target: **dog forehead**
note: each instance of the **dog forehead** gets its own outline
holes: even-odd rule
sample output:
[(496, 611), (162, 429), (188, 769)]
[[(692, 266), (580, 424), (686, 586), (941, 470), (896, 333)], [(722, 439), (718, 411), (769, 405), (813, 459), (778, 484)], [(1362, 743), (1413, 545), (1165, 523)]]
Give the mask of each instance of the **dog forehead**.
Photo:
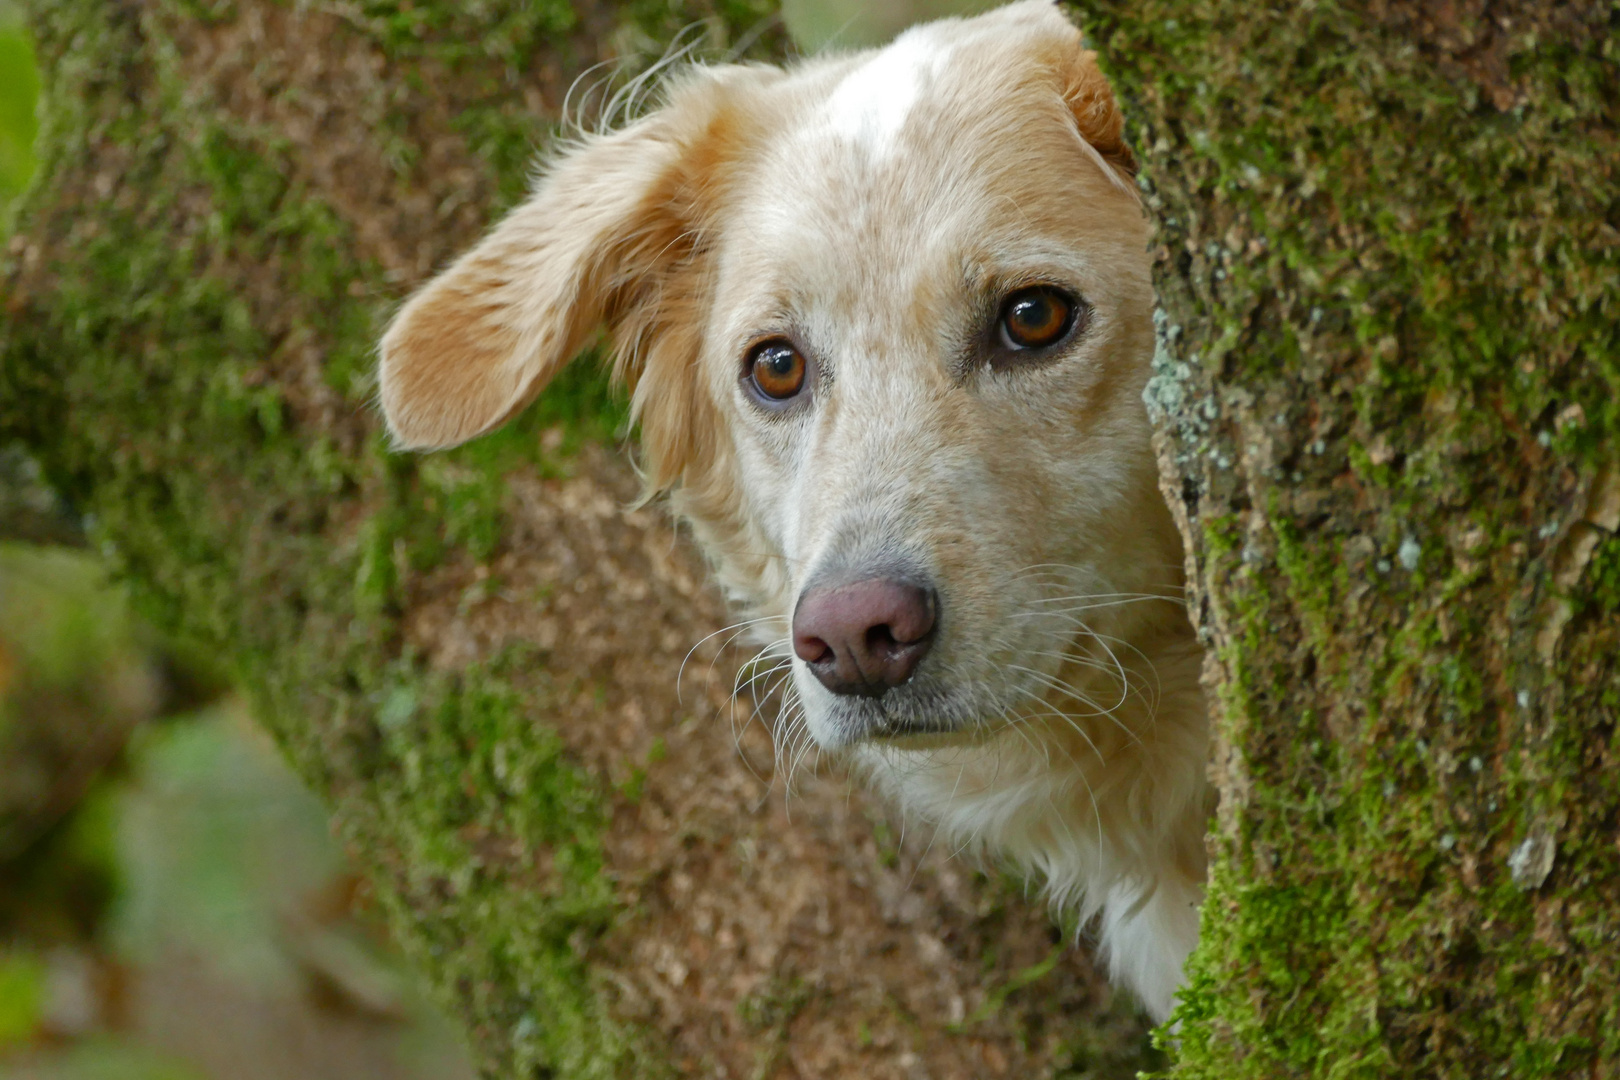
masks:
[(1062, 97), (1063, 87), (1053, 58), (1079, 48), (1078, 33), (1049, 5), (1020, 3), (971, 20), (950, 20), (913, 27), (884, 49), (807, 65), (775, 86), (758, 102), (743, 105), (759, 117), (754, 130), (768, 133), (751, 145), (743, 171), (753, 175), (746, 198), (773, 222), (789, 228), (831, 213), (842, 225), (908, 216), (906, 211), (925, 207), (934, 214), (988, 187), (1006, 187), (1007, 147), (1024, 146), (1028, 152), (1078, 138)]
[[(945, 177), (972, 167), (952, 146), (977, 119), (957, 109), (956, 123), (942, 126), (931, 122), (946, 100), (957, 101), (963, 74), (950, 63), (954, 48), (915, 30), (887, 48), (858, 59), (847, 70), (782, 88), (794, 101), (791, 107), (776, 111), (770, 134), (754, 147), (741, 198), (727, 208), (750, 220), (748, 230), (765, 241), (788, 242), (819, 237), (822, 246), (870, 236), (870, 229), (885, 221), (891, 226), (951, 188)], [(918, 138), (924, 127), (942, 127), (938, 138)]]
[(812, 132), (839, 142), (851, 143), (870, 154), (890, 153), (906, 120), (948, 62), (954, 46), (926, 27), (911, 31), (863, 61), (841, 79), (826, 100)]
[[(1047, 107), (1018, 109), (1005, 102), (964, 107), (962, 93), (906, 104), (910, 120), (903, 137), (870, 142), (890, 126), (907, 124), (891, 102), (864, 109), (838, 101), (847, 82), (826, 97), (809, 117), (783, 127), (745, 168), (746, 178), (719, 216), (728, 256), (753, 287), (763, 287), (777, 273), (761, 273), (761, 262), (776, 262), (778, 271), (801, 281), (824, 276), (847, 286), (867, 278), (895, 279), (944, 259), (957, 266), (966, 252), (994, 245), (999, 235), (1038, 233), (1048, 217), (1042, 209), (1062, 202), (1085, 175), (1078, 139), (1063, 122), (1060, 99), (1053, 93)], [(850, 76), (869, 86), (878, 76), (856, 71)]]
[(852, 319), (867, 302), (898, 295), (944, 295), (990, 252), (1071, 246), (1079, 193), (1102, 177), (1093, 177), (1064, 96), (1059, 58), (1080, 47), (1077, 32), (1049, 5), (1024, 2), (973, 20), (952, 20), (913, 28), (885, 49), (810, 63), (740, 107), (755, 115), (754, 137), (738, 156), (734, 181), (714, 220), (721, 305), (741, 323), (768, 307), (788, 313), (830, 307)]

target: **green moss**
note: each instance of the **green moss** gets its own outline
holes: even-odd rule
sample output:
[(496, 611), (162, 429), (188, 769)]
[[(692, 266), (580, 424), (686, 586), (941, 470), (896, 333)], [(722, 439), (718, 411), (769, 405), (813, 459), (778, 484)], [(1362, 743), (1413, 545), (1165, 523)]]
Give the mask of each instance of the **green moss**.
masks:
[(536, 3), (531, 0), (482, 0), (472, 3), (450, 5), (410, 2), (393, 3), (367, 0), (357, 6), (358, 16), (372, 36), (398, 55), (428, 54), (449, 61), (471, 58), (494, 58), (505, 64), (514, 64), (528, 57), (544, 42), (573, 28), (578, 19), (571, 5), (562, 2)]
[(25, 1041), (36, 1029), (46, 1001), (46, 973), (44, 963), (32, 954), (0, 953), (0, 1048), (8, 1048)]
[[(1496, 22), (1337, 2), (1259, 13), (1251, 5), (1160, 3), (1087, 5), (1094, 41), (1126, 104), (1144, 164), (1144, 198), (1159, 224), (1161, 329), (1151, 406), (1171, 434), (1221, 671), (1217, 734), (1233, 755), (1202, 939), (1180, 1015), (1178, 1077), (1569, 1075), (1615, 1069), (1617, 991), (1591, 973), (1619, 965), (1620, 858), (1610, 841), (1620, 787), (1602, 765), (1616, 723), (1617, 627), (1607, 590), (1611, 553), (1595, 554), (1552, 662), (1537, 651), (1560, 531), (1620, 436), (1620, 251), (1604, 238), (1619, 214), (1613, 110), (1619, 66), (1612, 10), (1594, 5), (1553, 24), (1527, 6)], [(1509, 857), (1535, 835), (1556, 835), (1557, 858), (1547, 884), (1514, 882)], [(1488, 70), (1469, 59), (1488, 52), (1504, 66)]]
[(992, 989), (978, 1008), (958, 1024), (953, 1025), (953, 1033), (964, 1033), (1000, 1012), (1010, 995), (1029, 986), (1036, 984), (1050, 975), (1068, 949), (1068, 934), (1065, 939), (1046, 959), (1014, 973), (1011, 977)]
[[(492, 667), (474, 668), (451, 678), (428, 678), (406, 666), (383, 693), (382, 731), (369, 778), (380, 802), (364, 811), (388, 819), (393, 838), (384, 875), (402, 883), (388, 905), (404, 939), (425, 970), (453, 970), (457, 1012), (471, 1011), (489, 1028), (484, 1038), (511, 1044), (511, 1068), (517, 1076), (555, 1069), (560, 1075), (586, 1077), (650, 1075), (657, 1067), (639, 1059), (628, 1035), (603, 1014), (585, 958), (591, 942), (617, 915), (611, 886), (602, 869), (603, 793), (565, 758), (559, 740), (533, 723), (548, 702), (516, 692), (502, 671), (525, 659), (515, 655)], [(496, 1000), (468, 1001), (467, 992), (498, 985), (517, 988)], [(544, 864), (543, 885), (536, 887), (536, 864)]]
[(1242, 542), (1241, 523), (1234, 514), (1208, 519), (1204, 524), (1207, 541), (1210, 545), (1223, 554), (1232, 554), (1238, 551)]
[[(199, 101), (164, 33), (187, 28), (185, 5), (136, 22), (89, 0), (38, 4), (35, 25), (51, 81), (42, 147), (42, 174), (96, 208), (85, 218), (70, 199), (35, 197), (20, 210), (27, 231), (80, 230), (71, 259), (46, 267), (50, 292), (12, 297), (15, 316), (0, 324), (0, 436), (30, 443), (53, 483), (95, 522), (95, 536), (145, 613), (165, 627), (226, 654), (301, 773), (339, 806), (343, 828), (358, 850), (381, 853), (381, 896), (404, 943), (474, 1028), (474, 1044), (485, 1067), (509, 1076), (654, 1076), (631, 1037), (607, 1019), (582, 957), (616, 911), (600, 862), (603, 792), (592, 787), (534, 716), (544, 704), (532, 673), (500, 665), (448, 680), (431, 676), (400, 650), (397, 618), (408, 582), (457, 547), (485, 559), (500, 539), (504, 477), (521, 468), (561, 475), (582, 443), (622, 435), (626, 407), (585, 364), (505, 433), (431, 461), (390, 455), (372, 425), (355, 422), (369, 406), (373, 345), (386, 314), (390, 291), (380, 268), (353, 257), (358, 245), (343, 217), (303, 184), (282, 140)], [(418, 5), (409, 12), (366, 8), (384, 44), (398, 54), (456, 65), (457, 77), (503, 79), (573, 14), (516, 4), (498, 18), (486, 51), (462, 49), (478, 10)], [(111, 157), (123, 162), (122, 178), (142, 199), (98, 194), (82, 163)], [(318, 357), (317, 389), (277, 368)], [(493, 168), (521, 187), (523, 167), (495, 152)], [(530, 886), (537, 860), (549, 866), (545, 890)], [(556, 427), (563, 438), (542, 451), (541, 434)], [(521, 97), (489, 107), (516, 116)], [(234, 19), (230, 7), (213, 5), (210, 19)]]
[(1600, 542), (1594, 551), (1585, 573), (1585, 587), (1583, 599), (1586, 604), (1608, 613), (1620, 612), (1620, 537), (1611, 536)]
[(759, 990), (738, 1002), (738, 1015), (747, 1026), (757, 1031), (785, 1027), (813, 998), (814, 990), (800, 979), (789, 976), (782, 976), (771, 980)]
[(31, 42), (16, 13), (8, 3), (0, 2), (0, 235), (4, 235), (5, 208), (10, 200), (23, 190), (33, 173), (34, 161), (33, 144), (37, 127), (35, 115), (39, 84)]

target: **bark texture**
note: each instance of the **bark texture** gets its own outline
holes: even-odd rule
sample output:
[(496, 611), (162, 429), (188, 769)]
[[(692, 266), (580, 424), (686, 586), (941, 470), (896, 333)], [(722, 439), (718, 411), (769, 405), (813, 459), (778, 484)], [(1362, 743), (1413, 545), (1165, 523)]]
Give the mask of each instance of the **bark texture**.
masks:
[(374, 342), (391, 307), (515, 199), (575, 75), (610, 55), (650, 54), (695, 21), (713, 45), (781, 49), (780, 36), (748, 0), (569, 5), (558, 0), (275, 3), (270, 0), (39, 0), (28, 11), (46, 80), (40, 166), (0, 263), (0, 442), (21, 444), (151, 616), (228, 659), (297, 768), (328, 802), (402, 943), (467, 1030), (482, 1069), (496, 1077), (1125, 1077), (1145, 1062), (1142, 1024), (1018, 889), (953, 862), (832, 777), (801, 774), (790, 802), (751, 704), (727, 710), (736, 660), (710, 639), (676, 679), (689, 648), (724, 623), (697, 560), (653, 511), (630, 511), (636, 485), (616, 448), (623, 411), (584, 364), (506, 431), (450, 454), (416, 458), (387, 454), (371, 404)]
[(1160, 421), (1161, 475), (1184, 530), (1218, 733), (1214, 773), (1221, 795), (1202, 938), (1180, 1015), (1178, 1077), (1620, 1076), (1620, 307), (1620, 9), (1608, 2), (1319, 3), (1259, 6), (1247, 1), (1101, 0), (1082, 13), (1135, 124), (1146, 201), (1159, 223), (1160, 350), (1147, 402)]

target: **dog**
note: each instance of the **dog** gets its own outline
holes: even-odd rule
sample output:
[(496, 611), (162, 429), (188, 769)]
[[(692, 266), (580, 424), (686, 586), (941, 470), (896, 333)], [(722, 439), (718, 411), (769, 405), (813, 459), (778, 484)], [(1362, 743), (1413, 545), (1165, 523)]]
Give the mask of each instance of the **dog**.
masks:
[(877, 50), (813, 58), (790, 65), (689, 65), (664, 80), (661, 104), (616, 131), (582, 137), (552, 159), (527, 200), (400, 309), (380, 343), (379, 394), (398, 447), (447, 448), (495, 428), (518, 412), (605, 326), (640, 429), (643, 483), (690, 525), (724, 591), (787, 676), (786, 707), (797, 724), (955, 846), (1015, 865), (1094, 931), (1111, 973), (1160, 1021), (1168, 1017), (1197, 933), (1211, 796), (1200, 649), (1185, 612), (1183, 547), (1160, 492), (1143, 394), (1154, 346), (1148, 233), (1118, 104), (1077, 29), (1047, 0), (1026, 0), (977, 17), (922, 24)]

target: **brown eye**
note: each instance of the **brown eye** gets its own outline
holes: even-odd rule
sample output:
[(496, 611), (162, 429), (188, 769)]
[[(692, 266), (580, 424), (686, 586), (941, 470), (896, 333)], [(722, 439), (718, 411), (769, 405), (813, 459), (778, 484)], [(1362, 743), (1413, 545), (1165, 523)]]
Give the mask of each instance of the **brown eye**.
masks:
[(749, 379), (760, 394), (774, 401), (783, 401), (798, 395), (805, 383), (807, 366), (804, 357), (790, 342), (780, 339), (772, 339), (757, 345), (749, 355)]
[(1077, 304), (1071, 298), (1053, 287), (1037, 286), (1016, 291), (1006, 301), (1002, 310), (1000, 325), (1005, 344), (1014, 349), (1034, 349), (1047, 347), (1059, 341), (1073, 325)]

